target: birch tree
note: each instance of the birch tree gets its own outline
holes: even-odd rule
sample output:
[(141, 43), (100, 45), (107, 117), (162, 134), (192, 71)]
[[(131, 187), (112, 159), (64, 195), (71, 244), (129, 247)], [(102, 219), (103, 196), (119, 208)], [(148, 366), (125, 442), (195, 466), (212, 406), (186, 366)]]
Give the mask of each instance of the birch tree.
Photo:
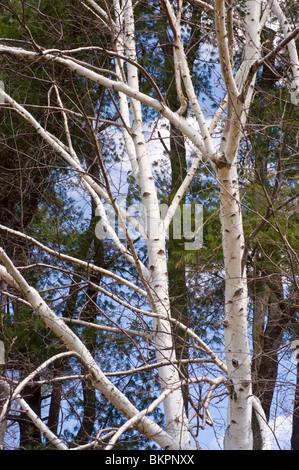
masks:
[[(80, 268), (88, 285), (135, 315), (137, 328), (121, 325), (108, 326), (105, 315), (95, 301), (95, 315), (92, 322), (84, 322), (73, 310), (71, 318), (61, 317), (54, 307), (26, 276), (26, 266), (17, 266), (4, 245), (0, 250), (0, 278), (13, 297), (33, 311), (64, 345), (66, 351), (49, 357), (26, 377), (16, 383), (7, 378), (12, 387), (11, 395), (2, 408), (1, 419), (5, 420), (11, 403), (16, 401), (48, 441), (58, 449), (68, 450), (69, 446), (50, 429), (21, 396), (21, 390), (36, 379), (42, 371), (63, 357), (74, 357), (87, 372), (86, 377), (96, 391), (100, 392), (126, 420), (116, 429), (102, 429), (80, 448), (101, 446), (107, 450), (112, 449), (124, 433), (132, 429), (164, 449), (198, 449), (199, 445), (193, 432), (193, 420), (202, 419), (202, 427), (211, 422), (209, 407), (213, 396), (225, 392), (228, 397), (226, 429), (223, 447), (228, 450), (249, 450), (253, 449), (252, 426), (252, 412), (256, 414), (263, 449), (269, 449), (269, 430), (265, 413), (257, 397), (253, 396), (250, 341), (248, 334), (248, 292), (246, 266), (247, 255), (239, 181), (238, 160), (240, 145), (245, 137), (258, 71), (279, 55), (284, 63), (281, 80), (285, 81), (291, 103), (297, 107), (299, 90), (299, 65), (295, 42), (299, 28), (292, 28), (283, 5), (276, 1), (247, 0), (238, 5), (220, 0), (210, 3), (194, 0), (189, 2), (164, 0), (160, 3), (147, 2), (153, 16), (162, 13), (167, 16), (167, 33), (172, 43), (172, 56), (175, 87), (179, 109), (175, 111), (169, 105), (155, 79), (141, 63), (138, 39), (138, 16), (139, 2), (114, 0), (110, 2), (88, 0), (75, 3), (85, 13), (85, 20), (97, 25), (100, 37), (107, 37), (106, 41), (89, 40), (75, 47), (60, 47), (41, 45), (26, 22), (26, 9), (36, 9), (37, 18), (42, 13), (39, 6), (24, 3), (19, 19), (24, 34), (22, 39), (2, 38), (0, 44), (1, 60), (16, 59), (30, 69), (41, 67), (52, 75), (46, 105), (50, 113), (59, 112), (63, 131), (58, 133), (36, 118), (34, 107), (15, 99), (14, 90), (1, 90), (2, 112), (10, 111), (21, 117), (38, 137), (76, 178), (83, 190), (92, 200), (95, 213), (100, 219), (95, 231), (99, 239), (108, 237), (129, 271), (129, 276), (64, 252), (63, 246), (53, 247), (21, 230), (15, 230), (1, 223), (0, 230), (17, 244), (21, 239), (43, 253), (55, 264), (59, 259), (61, 269)], [(221, 228), (224, 284), (223, 352), (219, 354), (190, 326), (180, 322), (179, 317), (171, 311), (167, 254), (167, 234), (181, 201), (195, 177), (200, 177), (203, 167), (208, 168), (219, 194), (219, 213)], [(103, 329), (132, 341), (141, 357), (145, 342), (155, 353), (155, 362), (143, 363), (144, 373), (155, 366), (159, 383), (159, 396), (142, 409), (127, 396), (100, 366), (97, 355), (73, 328), (73, 324)], [(190, 68), (185, 37), (188, 33), (188, 14), (199, 9), (209, 24), (208, 40), (214, 42), (224, 99), (209, 119), (198, 98), (195, 67)], [(162, 211), (159, 202), (159, 189), (153, 169), (152, 143), (161, 120), (179, 132), (194, 155), (168, 207)], [(112, 166), (107, 165), (98, 131), (101, 122), (115, 128), (115, 135), (122, 143), (142, 206), (143, 218), (130, 214), (116, 198), (113, 190), (116, 176)], [(181, 376), (173, 334), (180, 329), (188, 339), (188, 345), (199, 355), (194, 361), (213, 365), (210, 373)], [(70, 129), (75, 115), (82, 127), (88, 127), (93, 144), (94, 158), (100, 170), (99, 175), (92, 171), (92, 164), (85, 164), (80, 155), (80, 146)], [(63, 103), (67, 92), (57, 78), (62, 73), (88, 84), (88, 111), (84, 100), (78, 100), (79, 106)], [(187, 416), (182, 389), (186, 385), (205, 388), (205, 395)], [(262, 32), (272, 22), (275, 26), (276, 35), (272, 49), (262, 54)], [(153, 413), (159, 406), (163, 407), (165, 427), (152, 420)], [(109, 105), (103, 109), (92, 93), (100, 87)], [(146, 114), (154, 115), (154, 124), (149, 132)], [(100, 68), (93, 60), (97, 55), (105, 59)], [(114, 284), (126, 290), (126, 299), (114, 288)], [(117, 219), (118, 227), (111, 220), (111, 210)], [(104, 284), (95, 282), (98, 278), (112, 281)], [(161, 47), (153, 42), (152, 51)], [(111, 108), (117, 117), (111, 120)], [(143, 251), (137, 242), (143, 239)], [(101, 115), (102, 109), (107, 111), (106, 117)], [(100, 278), (89, 277), (90, 272)]]

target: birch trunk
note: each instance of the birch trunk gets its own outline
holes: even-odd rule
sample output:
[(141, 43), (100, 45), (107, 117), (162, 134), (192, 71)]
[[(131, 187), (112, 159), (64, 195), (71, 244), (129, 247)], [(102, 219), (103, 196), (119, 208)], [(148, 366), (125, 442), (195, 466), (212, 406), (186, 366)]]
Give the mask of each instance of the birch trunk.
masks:
[[(178, 385), (180, 381), (178, 369), (173, 365), (176, 361), (176, 357), (171, 326), (169, 319), (171, 315), (170, 308), (168, 285), (168, 272), (167, 265), (165, 231), (161, 225), (161, 219), (156, 187), (154, 181), (144, 136), (143, 121), (141, 103), (131, 97), (130, 101), (132, 113), (132, 139), (134, 143), (138, 168), (139, 184), (146, 216), (147, 243), (150, 272), (149, 284), (152, 294), (153, 310), (163, 316), (166, 319), (154, 319), (155, 343), (157, 361), (168, 360), (170, 365), (160, 368), (158, 372), (162, 394), (165, 389), (176, 389), (164, 399), (164, 406), (166, 425), (166, 430), (174, 439), (183, 444), (189, 444), (188, 420), (186, 416), (182, 392)], [(135, 40), (134, 15), (132, 1), (128, 0), (123, 4), (123, 41), (125, 55), (133, 61), (137, 60)], [(137, 69), (133, 63), (127, 62), (127, 82), (131, 88), (139, 92), (139, 83)], [(114, 0), (115, 11), (120, 12), (119, 2)]]
[(221, 150), (229, 164), (218, 167), (217, 175), (220, 192), (220, 216), (222, 228), (222, 239), (225, 270), (225, 316), (224, 327), (225, 350), (228, 374), (232, 387), (229, 399), (228, 416), (228, 424), (225, 437), (225, 450), (252, 450), (253, 443), (252, 428), (252, 387), (251, 360), (248, 336), (247, 311), (248, 305), (247, 279), (243, 256), (245, 245), (238, 179), (237, 160), (240, 139), (243, 133), (243, 127), (246, 122), (248, 109), (251, 103), (255, 80), (255, 75), (250, 78), (250, 67), (260, 58), (261, 5), (259, 0), (246, 2), (244, 22), (246, 43), (244, 53), (244, 66), (237, 89), (228, 60), (229, 55), (224, 20), (223, 2), (219, 0), (216, 4), (216, 20), (220, 59), (228, 93), (228, 114), (222, 138)]
[(230, 396), (228, 424), (225, 439), (225, 449), (230, 450), (252, 450), (252, 434), (251, 425), (252, 407), (251, 364), (247, 326), (247, 288), (246, 273), (242, 265), (242, 256), (244, 249), (244, 239), (242, 217), (239, 196), (237, 168), (235, 163), (229, 168), (219, 169), (218, 176), (220, 190), (221, 218), (223, 242), (223, 251), (226, 277), (225, 282), (225, 329), (224, 333), (228, 374), (232, 387)]
[(156, 312), (166, 318), (164, 319), (154, 319), (154, 327), (156, 356), (157, 362), (166, 360), (169, 361), (169, 365), (159, 368), (159, 377), (162, 393), (166, 389), (177, 388), (164, 400), (164, 406), (166, 422), (166, 431), (178, 441), (188, 445), (189, 441), (188, 421), (184, 405), (182, 390), (178, 385), (180, 382), (178, 368), (172, 364), (176, 364), (176, 355), (173, 340), (171, 325), (169, 321), (170, 315), (170, 305), (168, 287), (168, 278), (166, 254), (165, 243), (165, 239), (163, 236), (150, 241), (148, 245), (150, 271), (151, 271), (150, 285), (152, 289)]

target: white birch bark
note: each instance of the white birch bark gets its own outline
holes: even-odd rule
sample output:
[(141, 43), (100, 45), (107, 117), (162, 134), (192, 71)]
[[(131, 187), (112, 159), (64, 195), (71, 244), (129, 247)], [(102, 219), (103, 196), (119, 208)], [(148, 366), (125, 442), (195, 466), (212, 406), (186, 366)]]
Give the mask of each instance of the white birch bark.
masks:
[[(298, 105), (299, 103), (299, 63), (297, 49), (295, 40), (294, 39), (289, 42), (287, 46), (289, 55), (292, 72), (291, 97), (293, 104)], [(270, 0), (270, 7), (277, 16), (281, 28), (286, 38), (291, 31), (291, 27), (282, 9), (277, 0)]]
[(228, 376), (232, 384), (232, 390), (229, 400), (229, 407), (228, 426), (225, 439), (225, 449), (230, 450), (252, 450), (251, 418), (252, 414), (251, 365), (247, 326), (247, 285), (246, 274), (242, 264), (242, 256), (244, 249), (244, 239), (241, 208), (240, 204), (236, 163), (235, 161), (230, 168), (223, 168), (218, 171), (218, 177), (220, 192), (222, 234), (223, 240), (223, 251), (225, 267), (225, 312), (224, 331), (226, 358)]
[[(155, 340), (154, 341), (157, 361), (168, 360), (170, 365), (159, 368), (159, 378), (162, 391), (174, 389), (171, 394), (167, 394), (163, 403), (165, 414), (167, 432), (184, 445), (189, 443), (188, 421), (186, 416), (181, 388), (177, 386), (180, 382), (178, 370), (173, 364), (176, 360), (171, 327), (169, 320), (171, 316), (168, 289), (168, 277), (165, 232), (160, 216), (159, 203), (144, 136), (142, 111), (140, 102), (132, 97), (130, 99), (132, 118), (132, 139), (135, 145), (138, 168), (139, 183), (142, 200), (146, 215), (147, 245), (150, 271), (149, 286), (152, 293), (153, 302), (152, 309), (166, 319), (154, 319)], [(123, 31), (124, 53), (131, 60), (127, 64), (127, 84), (139, 93), (139, 85), (137, 69), (133, 62), (137, 60), (136, 54), (133, 5), (131, 0), (126, 0), (123, 4)], [(119, 2), (115, 0), (114, 4), (117, 4), (117, 11), (120, 12)]]
[[(217, 0), (216, 5), (216, 17), (218, 40), (224, 78), (226, 83), (228, 94), (228, 105), (230, 109), (224, 130), (221, 143), (221, 149), (230, 165), (218, 169), (217, 175), (220, 193), (220, 216), (222, 228), (222, 239), (225, 268), (225, 347), (228, 376), (232, 384), (232, 390), (229, 401), (228, 418), (228, 425), (225, 437), (225, 450), (252, 450), (252, 428), (251, 424), (252, 414), (251, 361), (248, 337), (248, 325), (247, 320), (248, 300), (246, 270), (243, 264), (243, 254), (245, 246), (241, 206), (238, 182), (237, 155), (239, 144), (251, 99), (253, 90), (254, 77), (247, 91), (246, 95), (241, 98), (237, 90), (230, 66), (227, 62), (229, 56), (225, 34), (223, 1)], [(259, 59), (260, 49), (260, 2), (255, 0), (246, 2), (245, 19), (245, 36), (246, 40), (244, 56), (245, 67), (240, 80), (241, 87), (246, 78), (252, 64)]]

